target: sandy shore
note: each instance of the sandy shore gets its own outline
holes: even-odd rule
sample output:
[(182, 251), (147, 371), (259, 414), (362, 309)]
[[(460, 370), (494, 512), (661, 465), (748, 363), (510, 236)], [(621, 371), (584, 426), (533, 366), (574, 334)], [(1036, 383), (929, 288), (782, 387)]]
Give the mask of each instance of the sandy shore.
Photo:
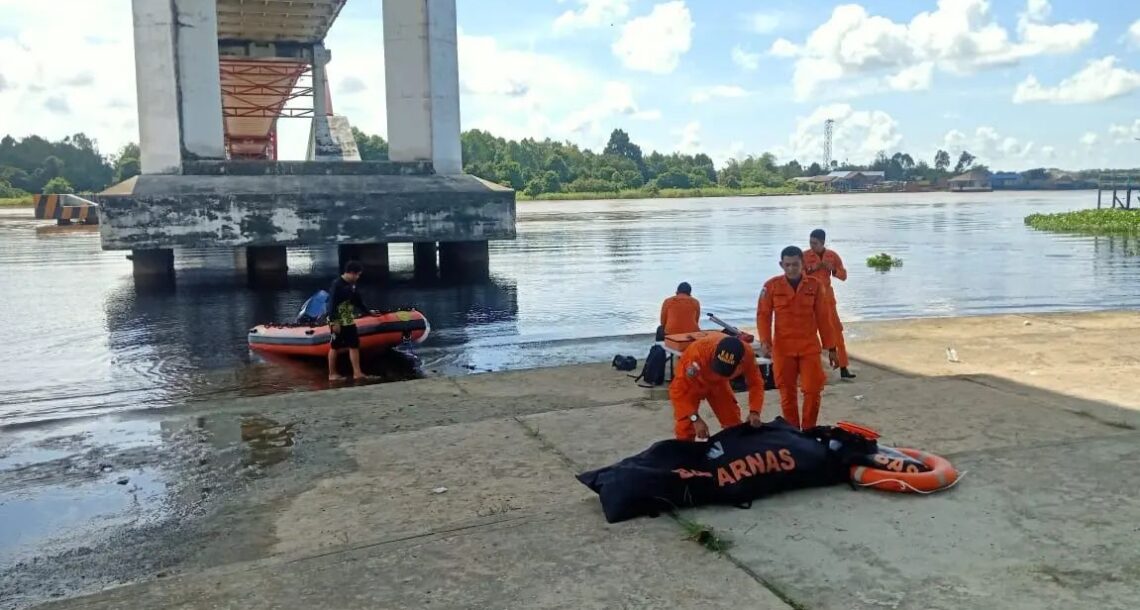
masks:
[[(52, 608), (641, 608), (680, 607), (789, 608), (1140, 608), (1140, 358), (1140, 314), (1121, 312), (925, 320), (851, 325), (857, 381), (828, 384), (821, 420), (849, 419), (880, 428), (889, 444), (924, 448), (948, 457), (969, 473), (954, 490), (925, 498), (833, 487), (788, 493), (756, 502), (751, 510), (718, 507), (684, 511), (685, 517), (713, 528), (733, 545), (720, 555), (687, 540), (680, 524), (666, 517), (606, 525), (595, 496), (572, 475), (619, 460), (671, 434), (668, 403), (604, 364), (446, 378), (229, 401), (84, 423), (20, 443), (0, 435), (1, 492), (10, 511), (35, 524), (39, 499), (46, 490), (87, 489), (137, 498), (99, 516), (81, 511), (66, 527), (44, 526), (51, 534), (17, 536), (0, 554), (0, 607), (25, 607), (49, 601)], [(100, 430), (134, 430), (136, 444), (100, 445)], [(776, 392), (768, 392), (765, 420), (778, 413)], [(28, 454), (40, 457), (31, 466), (10, 467)], [(946, 348), (955, 348), (960, 363), (947, 361)], [(10, 510), (23, 501), (27, 513)]]

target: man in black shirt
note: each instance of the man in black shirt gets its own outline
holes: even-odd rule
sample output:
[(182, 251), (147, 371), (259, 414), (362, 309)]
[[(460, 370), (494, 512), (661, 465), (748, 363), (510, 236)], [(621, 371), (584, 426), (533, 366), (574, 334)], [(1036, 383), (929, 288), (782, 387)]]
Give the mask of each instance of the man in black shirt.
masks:
[(337, 372), (336, 365), (339, 354), (348, 351), (353, 370), (353, 379), (362, 379), (366, 377), (360, 366), (359, 346), (360, 342), (355, 321), (357, 309), (364, 311), (370, 311), (363, 301), (357, 288), (357, 283), (363, 271), (363, 265), (358, 261), (350, 261), (345, 265), (344, 272), (334, 280), (329, 291), (330, 297), (328, 308), (328, 317), (332, 338), (328, 358), (329, 380), (336, 381), (345, 379)]

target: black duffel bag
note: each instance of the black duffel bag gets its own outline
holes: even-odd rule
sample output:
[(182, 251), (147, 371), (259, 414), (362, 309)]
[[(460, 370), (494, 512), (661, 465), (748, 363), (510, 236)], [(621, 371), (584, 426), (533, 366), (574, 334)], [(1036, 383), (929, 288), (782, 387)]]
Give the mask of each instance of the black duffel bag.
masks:
[(831, 485), (849, 481), (851, 465), (857, 457), (875, 452), (875, 443), (833, 427), (821, 426), (802, 433), (779, 417), (756, 429), (745, 423), (714, 434), (707, 442), (667, 440), (656, 443), (641, 453), (607, 467), (578, 474), (577, 479), (598, 494), (607, 522), (613, 523), (644, 515), (654, 515), (677, 508), (711, 504), (750, 506), (751, 501), (773, 493), (800, 488)]

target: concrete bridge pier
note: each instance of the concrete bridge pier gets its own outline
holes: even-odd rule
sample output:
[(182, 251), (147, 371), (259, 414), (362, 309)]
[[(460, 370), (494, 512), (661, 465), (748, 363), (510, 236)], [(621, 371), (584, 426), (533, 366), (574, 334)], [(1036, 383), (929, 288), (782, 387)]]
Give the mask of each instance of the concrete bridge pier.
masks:
[(147, 280), (160, 280), (174, 278), (174, 260), (173, 249), (166, 248), (163, 249), (132, 250), (129, 257), (132, 262), (133, 274), (136, 279)]
[(252, 276), (281, 275), (286, 274), (288, 269), (287, 260), (287, 251), (285, 246), (251, 246), (246, 249), (246, 264), (247, 272)]
[(484, 279), (489, 277), (489, 245), (487, 241), (461, 241), (457, 242), (440, 242), (439, 247), (440, 276), (447, 279)]
[(419, 279), (426, 279), (436, 277), (438, 273), (437, 252), (437, 246), (436, 242), (415, 242), (413, 246), (414, 276)]
[(361, 262), (364, 267), (363, 281), (379, 281), (387, 278), (389, 271), (389, 249), (387, 243), (372, 243), (370, 244), (339, 244), (338, 249), (338, 258), (340, 271), (344, 270), (345, 265), (350, 261), (355, 260)]

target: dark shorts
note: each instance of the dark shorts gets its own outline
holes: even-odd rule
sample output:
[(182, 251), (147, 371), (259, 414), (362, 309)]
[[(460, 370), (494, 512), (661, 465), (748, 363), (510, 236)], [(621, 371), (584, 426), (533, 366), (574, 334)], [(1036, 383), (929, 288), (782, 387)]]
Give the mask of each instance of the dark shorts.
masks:
[(339, 333), (333, 334), (333, 338), (331, 344), (331, 348), (336, 350), (354, 348), (359, 348), (360, 344), (357, 325), (342, 326)]

